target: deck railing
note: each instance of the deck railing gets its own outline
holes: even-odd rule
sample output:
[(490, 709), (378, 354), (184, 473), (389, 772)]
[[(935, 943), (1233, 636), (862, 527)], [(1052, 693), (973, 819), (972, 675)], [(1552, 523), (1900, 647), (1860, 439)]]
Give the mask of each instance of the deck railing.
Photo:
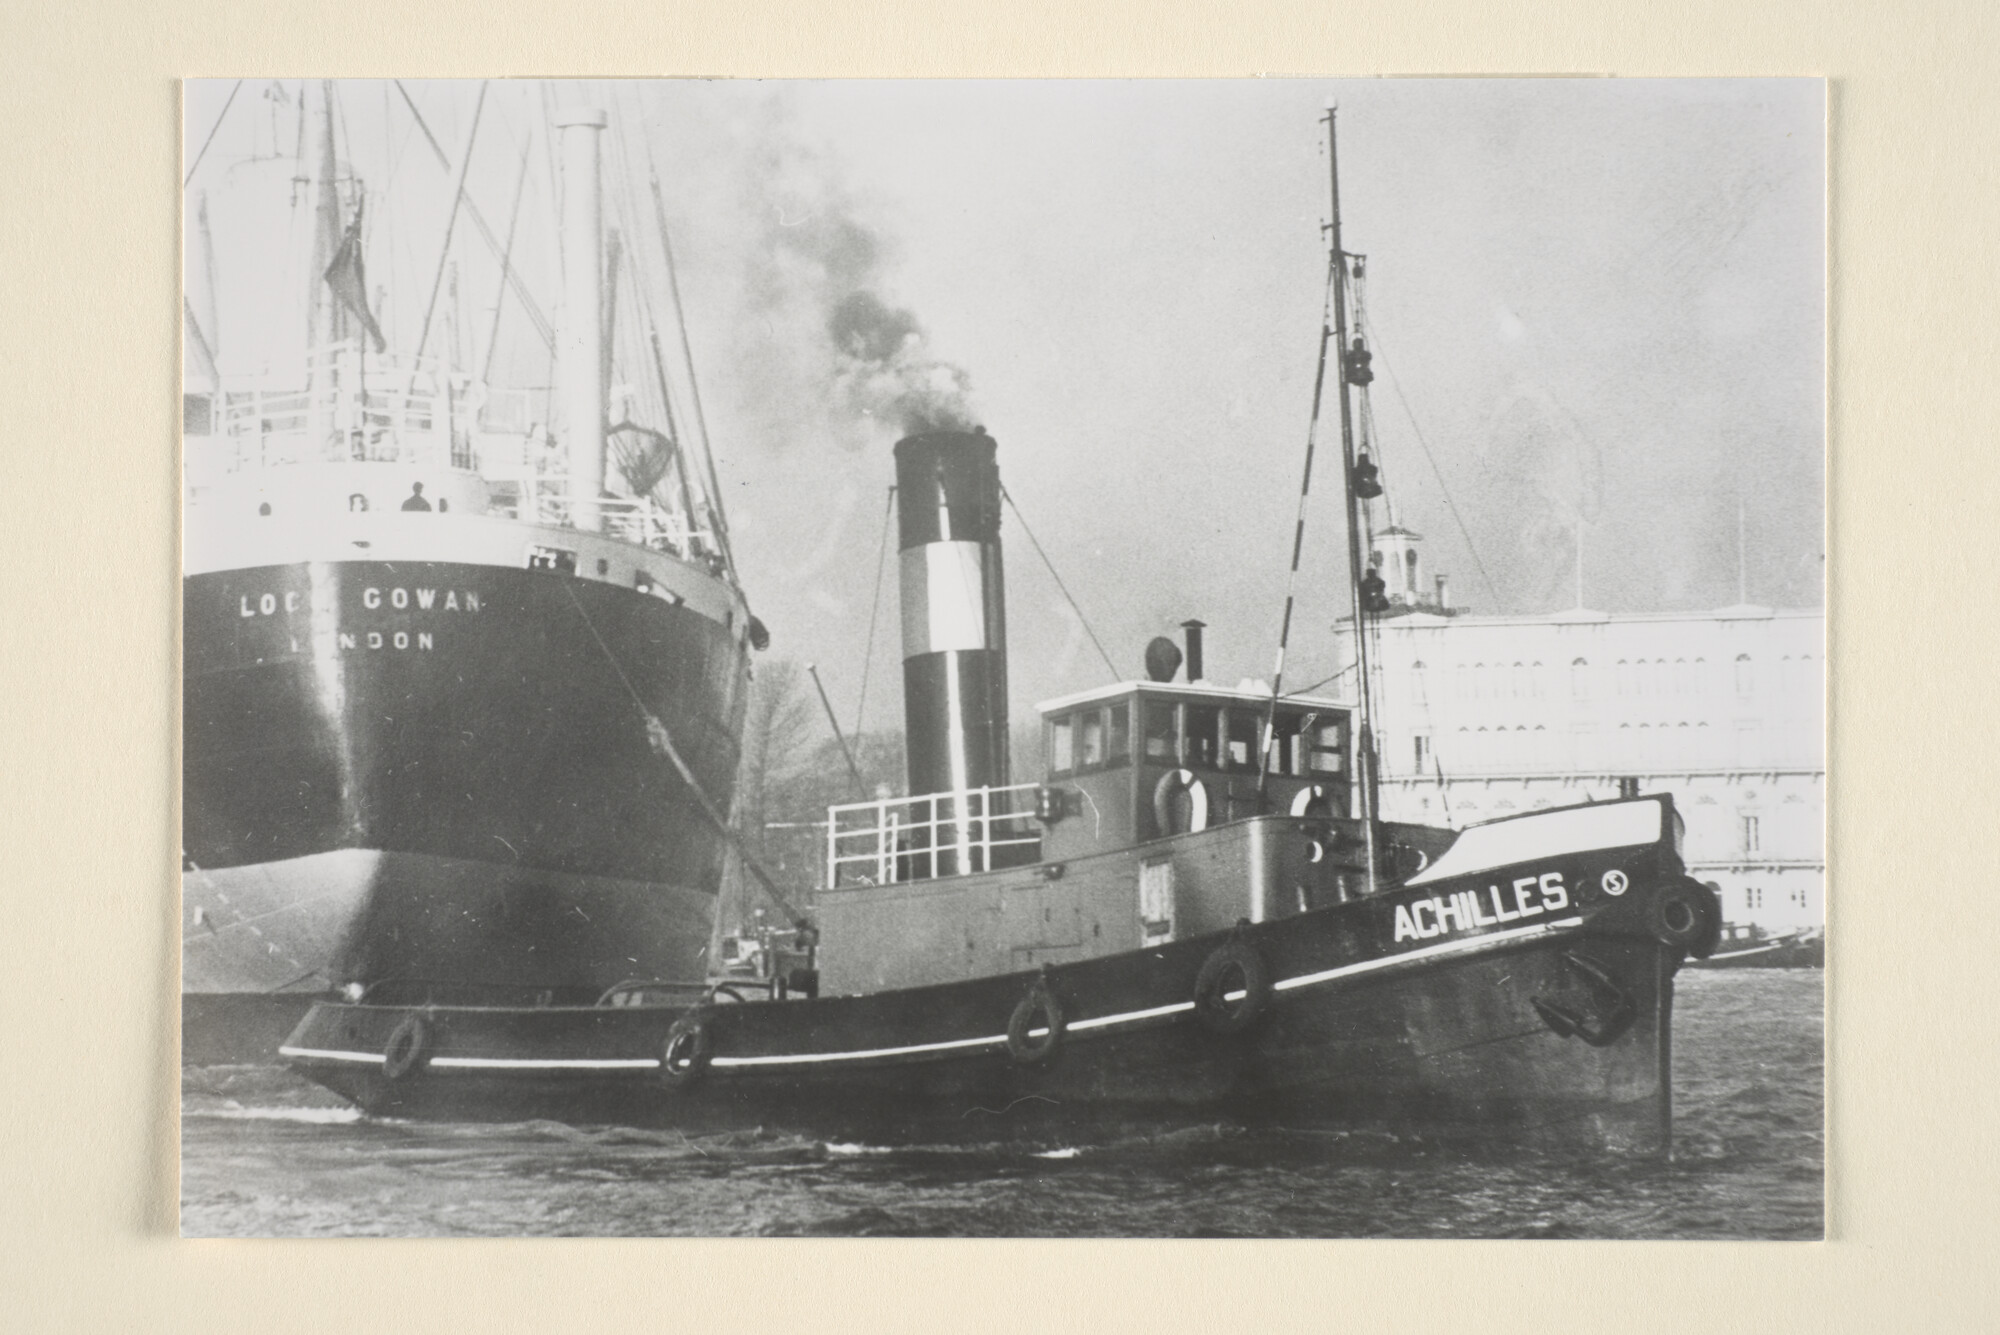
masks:
[(1036, 824), (1036, 784), (1029, 783), (834, 806), (829, 809), (827, 837), (827, 884), (831, 886), (892, 883), (971, 873), (1032, 859), (1041, 839)]
[[(226, 378), (207, 412), (206, 442), (190, 441), (189, 480), (204, 485), (219, 475), (308, 463), (384, 462), (476, 471), (491, 484), (491, 513), (556, 527), (572, 527), (567, 456), (547, 434), (547, 390), (493, 389), (466, 375), (447, 372), (437, 360), (366, 353), (352, 340), (322, 348), (308, 359), (304, 385), (274, 388), (268, 378)], [(722, 550), (712, 530), (699, 527), (686, 512), (646, 496), (600, 499), (601, 531), (613, 538), (720, 567)]]

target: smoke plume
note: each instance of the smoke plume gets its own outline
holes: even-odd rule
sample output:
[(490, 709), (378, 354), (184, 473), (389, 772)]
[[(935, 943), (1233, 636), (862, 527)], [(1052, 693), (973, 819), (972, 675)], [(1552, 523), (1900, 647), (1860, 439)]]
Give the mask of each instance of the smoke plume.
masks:
[(782, 104), (774, 104), (766, 121), (751, 183), (751, 215), (758, 220), (745, 287), (757, 316), (760, 363), (787, 366), (798, 389), (816, 399), (842, 442), (854, 448), (890, 436), (929, 430), (968, 429), (973, 423), (968, 372), (936, 355), (917, 314), (893, 301), (887, 292), (891, 248), (866, 203), (854, 197), (829, 155), (807, 147)]

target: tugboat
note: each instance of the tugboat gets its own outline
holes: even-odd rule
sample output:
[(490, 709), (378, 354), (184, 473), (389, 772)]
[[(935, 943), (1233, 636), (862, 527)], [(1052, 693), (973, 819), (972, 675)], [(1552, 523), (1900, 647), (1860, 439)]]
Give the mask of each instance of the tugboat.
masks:
[[(759, 943), (761, 990), (725, 977), (694, 1002), (644, 979), (609, 988), (594, 1005), (478, 1008), (408, 999), (317, 1004), (282, 1048), (301, 1073), (380, 1115), (471, 1119), (545, 1118), (691, 1128), (778, 1127), (862, 1141), (1055, 1139), (1201, 1121), (1388, 1131), (1400, 1136), (1665, 1152), (1671, 1141), (1670, 1007), (1677, 968), (1713, 944), (1719, 905), (1683, 868), (1674, 801), (1664, 794), (1527, 814), (1455, 831), (1379, 819), (1364, 688), (1356, 704), (1281, 692), (1282, 670), (1271, 688), (1227, 688), (1205, 680), (1199, 622), (1184, 649), (1162, 638), (1147, 648), (1147, 676), (1041, 704), (1047, 770), (1032, 783), (1011, 784), (996, 442), (979, 431), (916, 433), (896, 445), (909, 796), (831, 808), (817, 918)], [(1345, 396), (1366, 362), (1347, 354), (1337, 191), (1330, 277), (1339, 314), (1322, 333), (1322, 377), (1336, 330), (1350, 533), (1360, 471)], [(1353, 540), (1348, 581), (1359, 615), (1377, 610)]]
[[(285, 349), (268, 217), (261, 250), (241, 217), (222, 252), (263, 268), (234, 270), (243, 323), (217, 331), (212, 244), (203, 318), (190, 301), (184, 621), (184, 1059), (268, 1060), (314, 998), (348, 993), (486, 1002), (589, 1001), (635, 971), (700, 990), (724, 843), (702, 811), (730, 802), (753, 643), (763, 638), (737, 581), (712, 481), (672, 425), (667, 373), (657, 359), (614, 355), (644, 346), (643, 300), (616, 311), (618, 266), (601, 221), (602, 110), (557, 116), (550, 132), (563, 167), (564, 314), (548, 334), (560, 391), (496, 389), (449, 357), (384, 341), (363, 275), (365, 183), (337, 148), (338, 94), (331, 82), (297, 90), (299, 152), (239, 164), (220, 196), (249, 216), (290, 188), (309, 331), (295, 356)], [(468, 236), (462, 162), (450, 216)], [(610, 376), (628, 382), (616, 410), (606, 403)], [(637, 282), (636, 237), (627, 246), (626, 283)], [(276, 350), (250, 324), (263, 314)]]

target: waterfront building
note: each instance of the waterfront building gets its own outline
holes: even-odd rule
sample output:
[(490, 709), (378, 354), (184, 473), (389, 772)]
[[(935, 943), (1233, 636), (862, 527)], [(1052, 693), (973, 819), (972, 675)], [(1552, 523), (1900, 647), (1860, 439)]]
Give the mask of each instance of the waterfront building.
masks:
[[(1824, 613), (1741, 604), (1708, 611), (1616, 615), (1579, 609), (1539, 615), (1481, 617), (1450, 608), (1444, 581), (1420, 584), (1418, 535), (1394, 528), (1376, 535), (1377, 567), (1389, 576), (1390, 611), (1370, 621), (1382, 811), (1387, 819), (1465, 825), (1532, 809), (1616, 797), (1623, 791), (1671, 791), (1687, 823), (1684, 854), (1693, 875), (1721, 886), (1726, 920), (1778, 933), (1824, 923)], [(1352, 662), (1351, 622), (1337, 627)]]

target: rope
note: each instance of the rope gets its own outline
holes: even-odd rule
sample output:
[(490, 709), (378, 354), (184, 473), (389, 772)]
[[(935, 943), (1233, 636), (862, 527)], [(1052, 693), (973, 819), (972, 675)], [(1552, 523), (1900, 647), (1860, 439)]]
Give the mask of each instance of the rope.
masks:
[(1122, 676), (1102, 645), (1076, 601), (1072, 596), (1030, 528), (1011, 495), (1003, 485), (1001, 489), (1002, 496), (1013, 511), (1024, 532), (1070, 606), (1077, 616), (1087, 635), (1114, 678), (1122, 680)]
[(864, 664), (855, 724), (857, 737), (862, 733), (865, 723), (865, 709), (879, 609), (880, 596), (886, 564), (886, 552), (896, 492), (896, 488), (893, 484), (888, 487), (876, 575), (867, 642), (864, 651)]
[(768, 896), (790, 921), (799, 922), (803, 917), (783, 896), (771, 878), (745, 845), (739, 834), (723, 816), (680, 754), (664, 724), (647, 705), (577, 597), (569, 580), (565, 578), (562, 586), (586, 627), (632, 699), (647, 720), (650, 737), (656, 740), (710, 822), (742, 860), (745, 867), (760, 884)]

